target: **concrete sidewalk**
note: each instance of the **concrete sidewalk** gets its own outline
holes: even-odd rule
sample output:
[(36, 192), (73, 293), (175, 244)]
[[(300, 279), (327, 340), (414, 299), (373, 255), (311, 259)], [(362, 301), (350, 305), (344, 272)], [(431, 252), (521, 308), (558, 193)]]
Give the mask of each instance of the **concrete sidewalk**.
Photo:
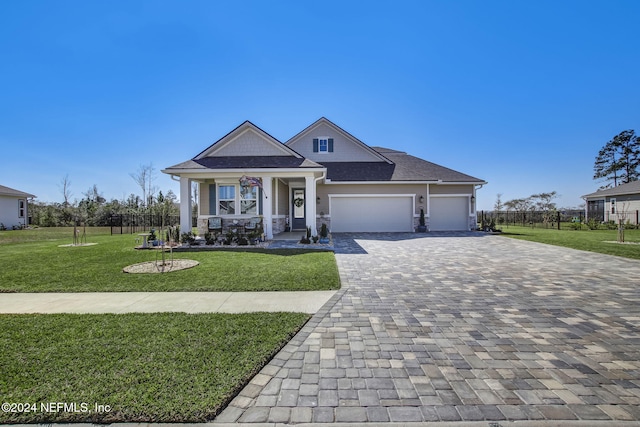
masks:
[(39, 313), (121, 313), (140, 312), (144, 313), (161, 312), (209, 313), (280, 312), (302, 312), (312, 314), (316, 313), (337, 291), (268, 292), (116, 292), (94, 293), (0, 293), (0, 314)]

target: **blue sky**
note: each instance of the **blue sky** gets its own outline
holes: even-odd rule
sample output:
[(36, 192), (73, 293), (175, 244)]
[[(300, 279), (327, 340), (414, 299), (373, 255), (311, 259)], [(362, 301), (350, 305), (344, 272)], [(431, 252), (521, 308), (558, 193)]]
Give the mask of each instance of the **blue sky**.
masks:
[(156, 184), (164, 193), (171, 188), (178, 195), (178, 186), (159, 170), (191, 158), (247, 119), (283, 142), (323, 115), (368, 144), (398, 149), (490, 182), (478, 192), (478, 209), (492, 209), (498, 192), (504, 201), (541, 192), (558, 191), (560, 207), (581, 205), (580, 196), (596, 190), (600, 184), (592, 180), (593, 162), (600, 147), (623, 129), (640, 129), (639, 1), (365, 1), (184, 1), (67, 1), (0, 1), (0, 85), (0, 184), (36, 194), (41, 201), (63, 201), (59, 183), (68, 174), (74, 199), (95, 184), (107, 199), (142, 193), (129, 174), (151, 161), (157, 170)]

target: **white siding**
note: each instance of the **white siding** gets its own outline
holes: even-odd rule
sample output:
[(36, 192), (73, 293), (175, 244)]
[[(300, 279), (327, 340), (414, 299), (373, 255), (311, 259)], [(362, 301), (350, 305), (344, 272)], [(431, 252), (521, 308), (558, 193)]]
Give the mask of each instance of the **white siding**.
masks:
[(11, 229), (12, 227), (27, 223), (28, 219), (28, 215), (27, 208), (25, 208), (25, 218), (19, 218), (19, 199), (25, 200), (25, 207), (27, 202), (25, 198), (12, 197), (6, 196), (0, 196), (0, 221), (7, 229)]

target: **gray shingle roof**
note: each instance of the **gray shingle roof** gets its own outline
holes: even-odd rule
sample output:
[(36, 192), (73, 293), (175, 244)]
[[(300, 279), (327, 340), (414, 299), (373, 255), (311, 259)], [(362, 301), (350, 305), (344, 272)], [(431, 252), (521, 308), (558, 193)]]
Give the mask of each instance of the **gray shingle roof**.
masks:
[(619, 185), (615, 187), (603, 190), (601, 190), (582, 196), (584, 198), (596, 198), (601, 197), (622, 195), (635, 194), (640, 194), (640, 181), (634, 181), (629, 183)]
[(201, 159), (194, 159), (172, 166), (167, 169), (187, 169), (196, 170), (219, 169), (277, 168), (310, 168), (327, 167), (327, 178), (333, 181), (432, 181), (478, 183), (484, 183), (485, 181), (395, 150), (379, 147), (371, 147), (393, 163), (381, 162), (329, 162), (317, 163), (307, 159), (290, 156), (234, 156), (208, 157)]
[(207, 157), (202, 159), (194, 160), (197, 163), (207, 168), (214, 169), (258, 168), (294, 168), (317, 167), (321, 167), (320, 165), (307, 159), (290, 156), (224, 156), (220, 157)]
[(486, 183), (485, 181), (440, 165), (407, 154), (407, 153), (382, 147), (371, 147), (375, 150), (394, 163), (393, 173), (388, 181), (436, 181), (441, 180), (445, 182)]
[(222, 156), (220, 157), (207, 157), (200, 159), (193, 159), (170, 167), (169, 169), (232, 169), (287, 168), (321, 168), (319, 164), (304, 158), (298, 158), (291, 156)]
[(10, 196), (21, 197), (36, 197), (35, 195), (28, 193), (27, 193), (14, 189), (1, 185), (0, 186), (0, 195)]
[(327, 168), (327, 178), (333, 181), (389, 181), (393, 180), (393, 176), (396, 168), (396, 164), (391, 164), (380, 161), (378, 162), (323, 162), (322, 165)]

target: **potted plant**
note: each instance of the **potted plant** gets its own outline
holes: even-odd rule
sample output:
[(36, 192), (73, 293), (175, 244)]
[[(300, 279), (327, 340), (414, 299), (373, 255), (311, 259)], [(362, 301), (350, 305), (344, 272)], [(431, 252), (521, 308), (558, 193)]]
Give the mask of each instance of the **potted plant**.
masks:
[(420, 232), (425, 232), (427, 231), (425, 219), (424, 209), (421, 208), (419, 220), (419, 226), (417, 227), (417, 231)]
[(329, 244), (328, 231), (326, 223), (323, 223), (321, 227), (320, 233), (320, 237), (319, 242), (323, 244)]
[(301, 238), (300, 243), (305, 244), (310, 244), (311, 242), (311, 228), (309, 227), (307, 227), (306, 235)]
[(157, 239), (156, 233), (155, 229), (152, 228), (150, 231), (147, 241), (153, 246), (157, 246), (159, 245), (159, 241)]

